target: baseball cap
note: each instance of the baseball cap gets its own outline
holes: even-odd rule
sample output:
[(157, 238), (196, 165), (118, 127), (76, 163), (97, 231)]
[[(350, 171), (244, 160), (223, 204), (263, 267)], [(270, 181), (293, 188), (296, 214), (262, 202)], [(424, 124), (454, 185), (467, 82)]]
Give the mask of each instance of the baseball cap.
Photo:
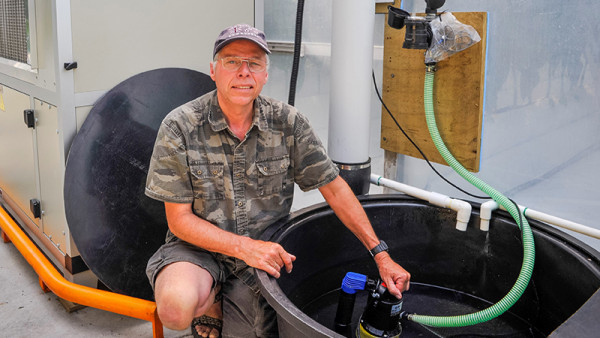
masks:
[(266, 53), (270, 54), (271, 52), (268, 48), (264, 33), (258, 29), (246, 24), (239, 24), (229, 27), (222, 31), (215, 42), (213, 57), (225, 46), (232, 41), (240, 39), (244, 39), (252, 41), (259, 45)]
[(261, 47), (267, 54), (271, 54), (271, 52), (267, 46), (267, 40), (265, 39), (265, 35), (262, 31), (251, 26), (246, 24), (239, 24), (229, 27), (225, 28), (221, 33), (215, 42), (215, 48), (213, 52), (213, 57), (224, 47), (229, 43), (235, 40), (243, 39), (252, 41)]

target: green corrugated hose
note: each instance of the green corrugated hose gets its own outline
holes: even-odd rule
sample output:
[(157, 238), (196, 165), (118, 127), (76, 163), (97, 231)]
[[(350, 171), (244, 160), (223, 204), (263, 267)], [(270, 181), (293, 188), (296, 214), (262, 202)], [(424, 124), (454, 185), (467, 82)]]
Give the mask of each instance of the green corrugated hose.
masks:
[(407, 319), (424, 325), (436, 327), (460, 327), (473, 325), (485, 322), (497, 317), (509, 309), (521, 297), (529, 282), (533, 271), (535, 251), (533, 235), (526, 219), (516, 205), (509, 199), (474, 175), (465, 169), (452, 155), (443, 142), (436, 125), (433, 104), (433, 93), (434, 71), (432, 67), (428, 66), (425, 79), (424, 99), (426, 118), (430, 134), (438, 150), (447, 163), (462, 177), (494, 199), (499, 204), (505, 207), (518, 224), (522, 221), (523, 263), (518, 277), (513, 287), (499, 302), (486, 309), (471, 314), (443, 317), (408, 314)]

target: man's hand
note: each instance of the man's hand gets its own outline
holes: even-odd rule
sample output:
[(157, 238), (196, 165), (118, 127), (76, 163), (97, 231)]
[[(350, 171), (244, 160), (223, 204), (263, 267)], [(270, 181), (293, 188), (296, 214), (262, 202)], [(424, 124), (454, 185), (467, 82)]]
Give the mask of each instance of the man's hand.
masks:
[(410, 282), (410, 274), (398, 264), (394, 262), (387, 252), (381, 252), (375, 256), (375, 260), (378, 267), (381, 278), (386, 285), (390, 293), (399, 299), (402, 299), (402, 292), (409, 290)]
[(276, 278), (280, 277), (280, 269), (285, 266), (286, 272), (291, 273), (293, 267), (292, 262), (296, 260), (295, 256), (285, 251), (281, 245), (277, 243), (257, 240), (249, 240), (251, 244), (247, 246), (242, 259), (250, 266), (264, 271)]

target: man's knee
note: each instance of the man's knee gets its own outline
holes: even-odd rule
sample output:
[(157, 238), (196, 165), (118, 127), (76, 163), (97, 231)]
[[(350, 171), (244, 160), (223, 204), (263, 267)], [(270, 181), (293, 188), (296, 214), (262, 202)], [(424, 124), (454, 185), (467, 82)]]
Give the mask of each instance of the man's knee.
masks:
[(208, 303), (212, 303), (210, 297), (213, 280), (209, 273), (205, 270), (187, 263), (183, 262), (184, 264), (179, 263), (170, 265), (164, 268), (157, 277), (155, 285), (155, 296), (159, 318), (166, 327), (177, 330), (182, 330), (189, 326), (193, 318), (200, 312), (204, 311)]
[(189, 313), (186, 313), (180, 309), (175, 308), (163, 305), (157, 305), (157, 312), (159, 317), (161, 321), (164, 326), (170, 329), (177, 330), (184, 330), (190, 326), (193, 318), (193, 315)]

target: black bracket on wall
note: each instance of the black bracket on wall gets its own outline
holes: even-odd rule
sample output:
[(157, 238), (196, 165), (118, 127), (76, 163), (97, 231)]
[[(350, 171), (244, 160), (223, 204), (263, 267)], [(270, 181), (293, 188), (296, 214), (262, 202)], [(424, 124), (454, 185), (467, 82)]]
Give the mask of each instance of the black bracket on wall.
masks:
[(39, 200), (35, 199), (31, 199), (30, 202), (30, 209), (35, 219), (36, 218), (40, 218), (41, 216), (41, 204)]
[(69, 70), (76, 69), (78, 67), (77, 62), (72, 62), (68, 63), (64, 63), (64, 69), (68, 71)]
[(26, 110), (24, 110), (24, 121), (28, 128), (32, 128), (35, 129), (35, 119), (34, 110), (28, 109)]

